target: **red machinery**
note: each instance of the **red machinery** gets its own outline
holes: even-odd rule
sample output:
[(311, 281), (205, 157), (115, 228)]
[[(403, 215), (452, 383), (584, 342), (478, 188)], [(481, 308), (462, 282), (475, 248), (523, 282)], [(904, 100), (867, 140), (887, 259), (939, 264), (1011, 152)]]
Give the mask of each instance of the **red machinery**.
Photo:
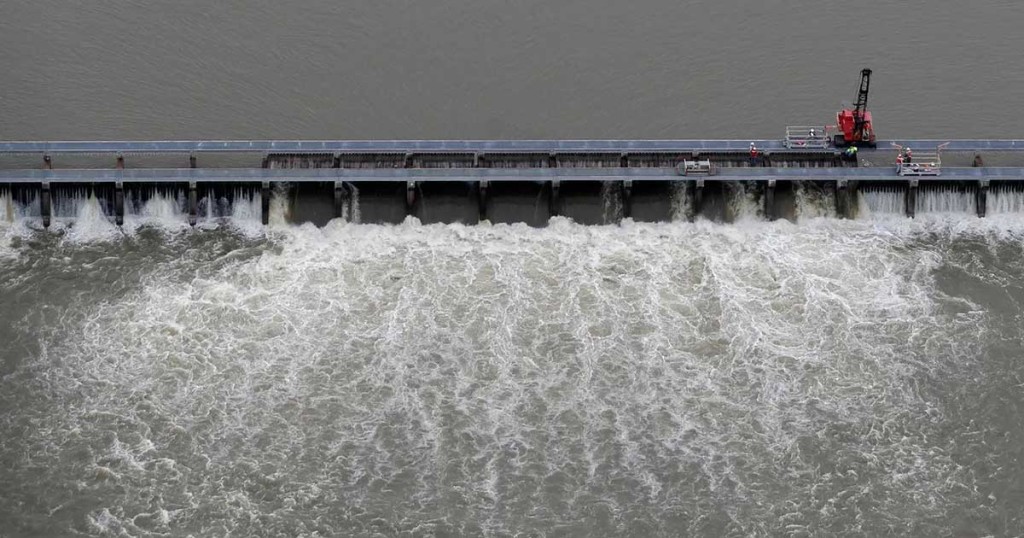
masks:
[(871, 69), (862, 69), (857, 101), (852, 109), (846, 108), (837, 113), (837, 127), (840, 132), (834, 135), (833, 144), (837, 147), (855, 146), (872, 148), (876, 148), (876, 137), (873, 129), (871, 113), (866, 110), (871, 73)]

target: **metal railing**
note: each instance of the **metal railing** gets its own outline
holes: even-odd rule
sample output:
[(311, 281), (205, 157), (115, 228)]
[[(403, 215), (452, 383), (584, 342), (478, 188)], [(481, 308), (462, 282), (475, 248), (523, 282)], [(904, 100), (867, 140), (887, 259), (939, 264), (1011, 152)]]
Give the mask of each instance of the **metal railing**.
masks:
[(895, 143), (891, 144), (898, 149), (898, 155), (896, 161), (896, 173), (900, 176), (937, 176), (941, 175), (941, 151), (950, 144), (948, 142), (937, 146), (934, 152), (929, 151), (923, 152), (913, 152), (910, 148)]
[(679, 168), (679, 172), (683, 175), (689, 176), (692, 175), (711, 175), (713, 171), (712, 163), (708, 160), (684, 160), (682, 164)]
[(787, 126), (786, 131), (786, 135), (782, 145), (788, 149), (824, 149), (830, 147), (830, 139), (826, 126)]

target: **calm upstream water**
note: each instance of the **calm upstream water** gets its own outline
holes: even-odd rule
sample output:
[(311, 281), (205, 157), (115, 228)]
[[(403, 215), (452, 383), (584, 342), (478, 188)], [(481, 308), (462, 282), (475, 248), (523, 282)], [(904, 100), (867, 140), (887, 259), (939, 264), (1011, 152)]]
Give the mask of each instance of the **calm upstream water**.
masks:
[(718, 138), (781, 137), (785, 126), (830, 123), (840, 102), (854, 100), (861, 67), (875, 69), (870, 103), (879, 137), (1019, 137), (1024, 98), (1020, 51), (1024, 50), (1024, 4), (1017, 0), (862, 0), (854, 3), (814, 0), (647, 0), (639, 3), (608, 0), (383, 0), (362, 2), (329, 0), (176, 0), (124, 1), (4, 0), (0, 13), (0, 139), (379, 138)]
[[(912, 221), (884, 214), (900, 206), (881, 191), (861, 200), (875, 215), (849, 221), (805, 216), (799, 222), (677, 223), (584, 227), (556, 217), (545, 229), (500, 225), (358, 225), (335, 222), (325, 228), (254, 225), (251, 215), (190, 231), (174, 206), (114, 228), (89, 200), (81, 200), (78, 221), (43, 232), (0, 205), (0, 537), (115, 536), (411, 536), (1024, 536), (1024, 206), (1018, 192), (992, 219), (926, 213)], [(827, 122), (841, 100), (853, 100), (860, 67), (875, 69), (871, 106), (880, 136), (1020, 137), (1024, 3), (868, 0), (854, 4), (803, 0), (666, 2), (560, 1), (198, 2), (7, 0), (0, 11), (0, 139), (648, 137), (776, 137), (787, 123)]]

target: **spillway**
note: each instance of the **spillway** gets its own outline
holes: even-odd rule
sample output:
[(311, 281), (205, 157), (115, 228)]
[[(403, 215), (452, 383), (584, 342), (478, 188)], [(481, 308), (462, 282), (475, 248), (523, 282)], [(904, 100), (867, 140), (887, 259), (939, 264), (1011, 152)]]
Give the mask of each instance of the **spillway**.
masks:
[[(154, 219), (192, 224), (235, 218), (269, 224), (273, 207), (280, 222), (325, 224), (333, 219), (364, 223), (398, 223), (412, 216), (426, 223), (524, 223), (541, 227), (556, 215), (584, 224), (613, 224), (629, 218), (635, 221), (785, 219), (818, 216), (845, 218), (942, 213), (977, 215), (1022, 211), (1019, 189), (1024, 182), (1024, 144), (1017, 140), (960, 140), (941, 144), (960, 152), (938, 175), (908, 176), (885, 163), (894, 158), (891, 150), (863, 150), (855, 160), (832, 148), (790, 150), (771, 140), (751, 141), (759, 150), (752, 156), (748, 140), (711, 140), (562, 141), (258, 141), (134, 142), (0, 142), (0, 157), (16, 156), (20, 167), (0, 166), (0, 217), (41, 221), (43, 226), (74, 221), (88, 208), (119, 226)], [(25, 157), (41, 157), (39, 168), (24, 168)], [(922, 148), (938, 145), (937, 141), (901, 141)]]

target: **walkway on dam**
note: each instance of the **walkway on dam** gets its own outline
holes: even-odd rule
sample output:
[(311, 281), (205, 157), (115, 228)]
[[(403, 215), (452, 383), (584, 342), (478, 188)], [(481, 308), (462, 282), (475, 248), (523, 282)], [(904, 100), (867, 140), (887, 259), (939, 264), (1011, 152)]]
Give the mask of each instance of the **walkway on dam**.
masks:
[[(87, 154), (236, 153), (424, 153), (589, 153), (615, 152), (745, 152), (752, 141), (761, 151), (835, 152), (835, 149), (815, 150), (803, 149), (789, 150), (784, 147), (782, 140), (737, 140), (407, 140), (325, 141), (16, 141), (0, 142), (0, 154), (64, 154), (68, 153)], [(890, 149), (893, 143), (922, 149), (934, 148), (946, 142), (945, 151), (1024, 151), (1024, 139), (939, 140), (917, 139), (880, 140), (877, 145), (880, 150)]]
[(344, 169), (328, 168), (282, 169), (246, 168), (234, 169), (201, 168), (145, 169), (60, 169), (0, 170), (0, 183), (15, 183), (168, 182), (323, 182), (338, 181), (361, 182), (403, 182), (552, 181), (662, 181), (703, 180), (709, 182), (752, 181), (899, 181), (904, 182), (916, 179), (923, 183), (933, 181), (1024, 181), (1024, 167), (943, 168), (941, 176), (899, 176), (892, 167), (843, 168), (720, 168), (712, 175), (681, 175), (671, 169), (659, 168), (520, 168), (410, 169)]

